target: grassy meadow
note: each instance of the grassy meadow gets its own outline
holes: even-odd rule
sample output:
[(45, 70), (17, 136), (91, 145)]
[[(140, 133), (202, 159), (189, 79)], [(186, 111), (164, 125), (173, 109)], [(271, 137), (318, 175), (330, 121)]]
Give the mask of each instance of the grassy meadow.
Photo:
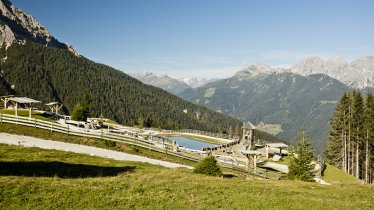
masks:
[(115, 143), (107, 141), (103, 141), (99, 139), (69, 135), (31, 127), (12, 124), (2, 123), (0, 126), (0, 132), (8, 133), (13, 134), (19, 135), (30, 136), (43, 139), (52, 140), (71, 143), (97, 147), (102, 148), (139, 155), (151, 158), (189, 165), (193, 166), (197, 163), (195, 162), (162, 153), (157, 152), (131, 145), (123, 143)]
[(351, 183), (347, 184), (341, 183), (330, 186), (325, 186), (317, 184), (283, 180), (281, 181), (261, 180), (239, 176), (227, 179), (194, 174), (189, 169), (170, 169), (143, 163), (116, 161), (92, 156), (59, 151), (13, 146), (0, 145), (0, 209), (142, 209), (374, 209), (374, 186)]

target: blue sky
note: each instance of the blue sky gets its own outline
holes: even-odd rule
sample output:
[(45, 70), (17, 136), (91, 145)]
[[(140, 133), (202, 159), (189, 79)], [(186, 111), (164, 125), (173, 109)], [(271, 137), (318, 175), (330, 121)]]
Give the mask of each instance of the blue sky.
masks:
[(31, 1), (19, 0), (11, 0), (16, 6), (31, 14), (53, 34), (59, 41), (70, 43), (83, 55), (92, 60), (109, 65), (128, 73), (147, 71), (178, 77), (213, 77), (217, 78), (230, 76), (242, 68), (257, 63), (263, 63), (274, 66), (288, 66), (296, 63), (302, 58), (308, 56), (319, 56), (325, 59), (335, 54), (350, 60), (367, 55), (374, 55), (374, 1), (366, 0), (259, 0), (255, 1), (245, 0), (100, 0), (35, 0)]

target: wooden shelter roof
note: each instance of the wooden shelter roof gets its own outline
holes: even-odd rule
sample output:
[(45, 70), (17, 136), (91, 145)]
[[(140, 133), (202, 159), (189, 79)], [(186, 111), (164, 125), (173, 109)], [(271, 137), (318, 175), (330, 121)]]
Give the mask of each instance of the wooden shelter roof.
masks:
[(241, 151), (242, 154), (247, 155), (262, 155), (263, 153), (259, 151), (253, 150), (245, 150)]
[(267, 143), (266, 145), (273, 148), (286, 148), (289, 146), (287, 144), (281, 143)]
[(60, 105), (63, 103), (57, 102), (52, 102), (45, 104), (48, 106), (56, 105)]
[(41, 101), (38, 101), (30, 98), (24, 97), (12, 97), (7, 100), (11, 101), (21, 104), (26, 104), (37, 103), (41, 103)]

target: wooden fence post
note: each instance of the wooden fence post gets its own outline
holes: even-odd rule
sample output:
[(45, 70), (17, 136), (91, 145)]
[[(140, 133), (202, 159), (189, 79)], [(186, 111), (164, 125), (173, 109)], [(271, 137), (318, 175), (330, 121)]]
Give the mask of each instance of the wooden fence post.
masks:
[(53, 132), (53, 125), (51, 121), (51, 132)]

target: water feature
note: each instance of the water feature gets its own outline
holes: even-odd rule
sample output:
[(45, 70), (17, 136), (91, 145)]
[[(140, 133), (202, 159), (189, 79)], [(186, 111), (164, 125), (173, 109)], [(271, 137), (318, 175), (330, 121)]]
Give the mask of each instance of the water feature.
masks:
[(175, 141), (178, 145), (189, 149), (200, 150), (205, 147), (213, 147), (217, 145), (210, 143), (201, 141), (194, 139), (192, 139), (180, 136), (173, 136), (169, 139)]

